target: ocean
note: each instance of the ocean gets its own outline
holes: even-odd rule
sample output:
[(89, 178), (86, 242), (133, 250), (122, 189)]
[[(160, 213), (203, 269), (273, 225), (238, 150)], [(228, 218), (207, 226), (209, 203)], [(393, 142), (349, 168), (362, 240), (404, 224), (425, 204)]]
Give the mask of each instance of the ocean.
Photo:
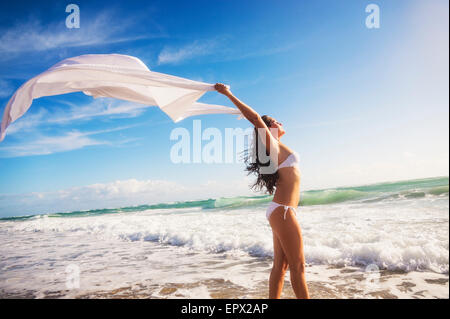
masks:
[[(95, 210), (13, 217), (0, 219), (0, 298), (268, 298), (268, 280), (272, 264), (273, 248), (271, 229), (265, 217), (265, 210), (273, 196), (221, 198), (203, 200)], [(449, 177), (441, 177), (350, 187), (345, 187), (302, 192), (297, 218), (302, 229), (306, 261), (306, 277), (312, 298), (449, 298)], [(287, 273), (282, 298), (294, 298)]]

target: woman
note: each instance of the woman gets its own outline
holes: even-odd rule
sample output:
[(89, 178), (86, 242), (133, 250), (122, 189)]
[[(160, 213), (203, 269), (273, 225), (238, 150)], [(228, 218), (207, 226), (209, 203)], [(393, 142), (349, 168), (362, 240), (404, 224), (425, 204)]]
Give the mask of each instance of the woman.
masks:
[[(273, 118), (268, 116), (260, 116), (257, 112), (234, 96), (224, 84), (216, 83), (215, 89), (229, 98), (238, 108), (246, 119), (250, 121), (255, 127), (256, 136), (261, 139), (262, 143), (270, 157), (276, 159), (275, 172), (268, 169), (266, 174), (262, 173), (264, 165), (259, 159), (259, 153), (256, 149), (256, 161), (247, 165), (247, 171), (258, 173), (258, 178), (254, 186), (265, 187), (271, 195), (276, 188), (273, 200), (269, 205), (266, 215), (272, 229), (274, 248), (274, 260), (269, 282), (269, 298), (280, 298), (284, 282), (285, 274), (289, 266), (291, 283), (296, 297), (308, 299), (309, 295), (305, 277), (305, 260), (301, 230), (295, 215), (300, 195), (300, 173), (298, 167), (298, 155), (281, 142), (280, 139), (285, 133), (282, 125)], [(255, 146), (259, 146), (255, 138)], [(277, 156), (272, 156), (274, 151)]]

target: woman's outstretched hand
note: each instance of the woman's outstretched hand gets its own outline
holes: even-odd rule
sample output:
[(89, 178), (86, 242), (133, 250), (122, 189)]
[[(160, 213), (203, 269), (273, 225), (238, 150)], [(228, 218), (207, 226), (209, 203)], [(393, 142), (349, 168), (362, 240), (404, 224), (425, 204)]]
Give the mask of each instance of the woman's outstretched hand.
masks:
[(215, 88), (218, 92), (227, 96), (231, 95), (231, 92), (227, 86), (221, 83), (216, 83), (215, 86)]

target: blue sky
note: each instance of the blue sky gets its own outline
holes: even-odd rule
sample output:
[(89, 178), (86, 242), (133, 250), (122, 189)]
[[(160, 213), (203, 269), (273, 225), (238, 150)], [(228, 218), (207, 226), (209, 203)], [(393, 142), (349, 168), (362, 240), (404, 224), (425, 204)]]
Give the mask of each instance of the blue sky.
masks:
[[(268, 114), (282, 122), (287, 132), (282, 141), (301, 154), (302, 190), (386, 181), (448, 175), (449, 158), (448, 41), (448, 1), (401, 1), (228, 1), (74, 1), (80, 8), (80, 29), (66, 29), (66, 2), (62, 1), (0, 3), (0, 112), (15, 91), (24, 82), (65, 58), (90, 53), (120, 53), (138, 57), (152, 70), (210, 83), (221, 82), (229, 84), (234, 94), (262, 114)], [(193, 120), (201, 120), (202, 128), (215, 127), (224, 132), (225, 128), (249, 127), (248, 123), (231, 115), (204, 115), (173, 123), (159, 108), (111, 99), (94, 99), (79, 93), (36, 99), (26, 114), (8, 128), (5, 140), (0, 143), (0, 216), (40, 212), (110, 207), (166, 201), (252, 194), (242, 163), (225, 164), (175, 164), (170, 161), (170, 150), (175, 142), (169, 139), (172, 130), (180, 126), (192, 131)], [(380, 7), (380, 29), (367, 29), (365, 6), (374, 2)], [(212, 91), (200, 98), (201, 102), (234, 106), (224, 97)]]

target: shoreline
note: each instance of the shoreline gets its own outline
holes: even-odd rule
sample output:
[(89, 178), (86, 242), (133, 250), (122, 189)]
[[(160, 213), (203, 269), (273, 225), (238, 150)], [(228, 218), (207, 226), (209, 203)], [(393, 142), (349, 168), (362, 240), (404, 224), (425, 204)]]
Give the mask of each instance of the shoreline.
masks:
[[(324, 265), (307, 266), (307, 278), (311, 299), (445, 299), (449, 298), (449, 275), (429, 272), (408, 272), (385, 270), (380, 270), (379, 276), (374, 276), (357, 267), (339, 267)], [(228, 279), (218, 278), (207, 278), (184, 283), (180, 282), (155, 283), (147, 282), (124, 285), (109, 289), (99, 289), (80, 292), (65, 290), (60, 290), (40, 292), (31, 290), (20, 292), (6, 291), (0, 288), (0, 299), (7, 299), (145, 299), (268, 299), (268, 276), (270, 272), (270, 268), (265, 272), (266, 280), (259, 274), (260, 280), (251, 288), (245, 287)], [(281, 299), (296, 299), (290, 284), (289, 271), (287, 271)]]

